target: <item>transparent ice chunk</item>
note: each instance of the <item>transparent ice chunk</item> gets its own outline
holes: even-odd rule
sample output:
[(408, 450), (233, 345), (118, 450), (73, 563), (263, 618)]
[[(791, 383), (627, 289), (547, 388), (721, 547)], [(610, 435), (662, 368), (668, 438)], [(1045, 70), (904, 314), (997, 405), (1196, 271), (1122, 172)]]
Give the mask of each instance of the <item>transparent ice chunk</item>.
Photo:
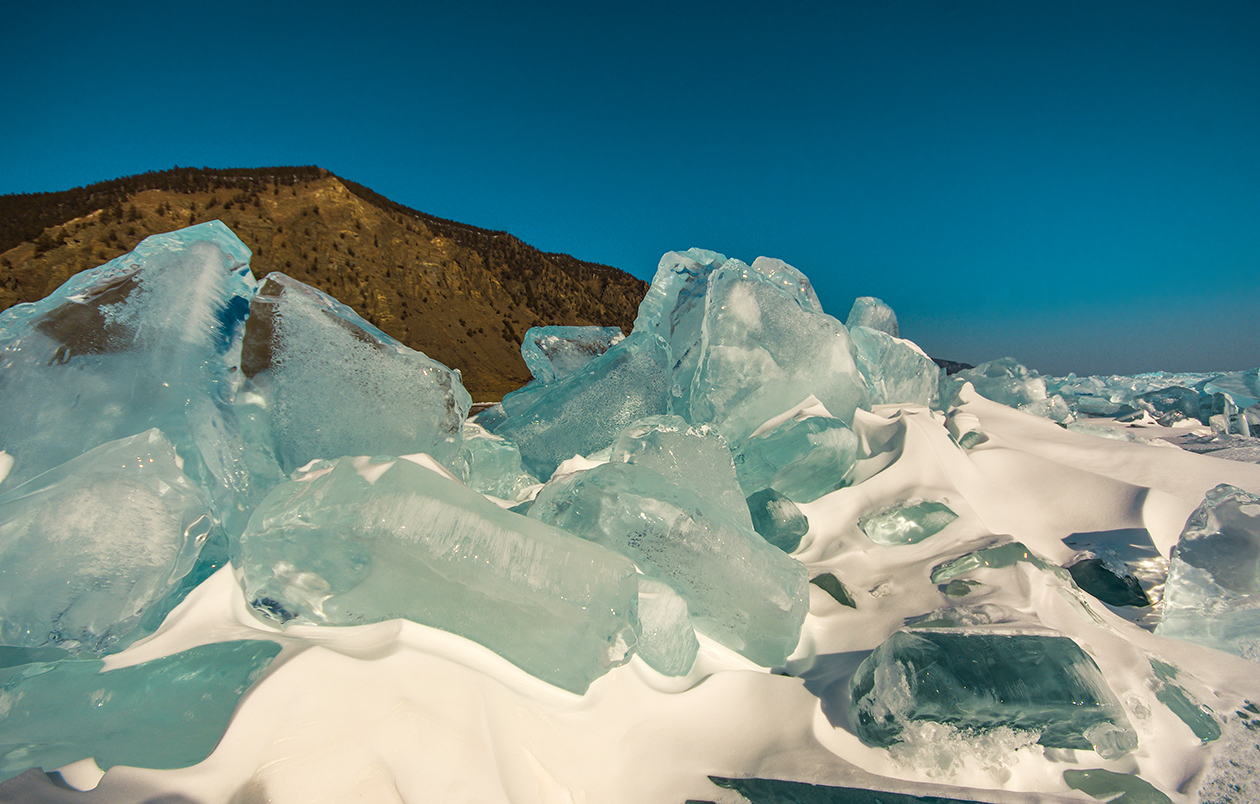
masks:
[(847, 485), (849, 473), (858, 457), (858, 438), (848, 425), (838, 419), (816, 416), (791, 420), (744, 442), (735, 452), (734, 461), (738, 479), (745, 493), (750, 495), (765, 488), (772, 488), (797, 503), (811, 502), (830, 492)]
[(135, 638), (137, 625), (189, 572), (213, 525), (208, 497), (184, 474), (173, 446), (155, 429), (103, 444), (0, 495), (0, 642), (25, 647), (58, 646), (69, 650), (101, 653), (118, 648)]
[(522, 356), (532, 376), (541, 383), (548, 383), (572, 374), (625, 338), (619, 327), (573, 326), (545, 326), (529, 328), (523, 340), (521, 350)]
[(1004, 634), (986, 631), (901, 630), (893, 634), (860, 665), (851, 683), (853, 724), (859, 737), (868, 744), (886, 747), (898, 742), (904, 729), (917, 722), (928, 721), (978, 731), (1006, 728), (1036, 732), (1041, 746), (1097, 750), (1109, 759), (1136, 748), (1137, 737), (1095, 663), (1074, 641), (1064, 636), (1033, 634)]
[(854, 348), (847, 330), (839, 321), (813, 307), (810, 295), (793, 291), (785, 278), (787, 266), (778, 267), (779, 278), (773, 278), (736, 260), (729, 260), (709, 277), (699, 359), (687, 396), (689, 421), (712, 423), (732, 444), (742, 442), (766, 421), (813, 394), (837, 418), (850, 422), (856, 409), (867, 405), (865, 383), (855, 363)]
[(519, 448), (525, 468), (539, 478), (549, 478), (560, 463), (575, 455), (587, 455), (612, 444), (622, 429), (637, 420), (667, 412), (670, 385), (667, 347), (660, 337), (649, 332), (637, 331), (573, 374), (537, 389), (522, 389), (530, 398), (522, 405), (514, 400), (519, 391), (505, 397), (502, 404), (509, 416), (494, 427), (494, 432), (514, 441)]
[(899, 339), (884, 332), (862, 326), (855, 327), (850, 325), (849, 329), (856, 351), (857, 364), (866, 383), (868, 397), (871, 404), (908, 403), (933, 406), (938, 400), (941, 371), (937, 364), (916, 345), (910, 341)]
[(700, 249), (691, 249), (686, 252), (669, 252), (663, 256), (648, 291), (640, 304), (634, 326), (634, 333), (652, 333), (662, 338), (666, 345), (670, 381), (669, 410), (690, 420), (690, 391), (702, 350), (702, 327), (710, 274), (728, 261), (724, 255)]
[(809, 526), (808, 519), (788, 497), (771, 488), (766, 488), (747, 497), (747, 505), (751, 515), (753, 529), (770, 543), (788, 553), (797, 549), (803, 536), (808, 532)]
[(519, 450), (511, 441), (496, 435), (472, 422), (465, 422), (462, 433), (463, 438), (460, 449), (450, 466), (453, 473), (468, 486), (481, 493), (511, 501), (520, 501), (528, 489), (538, 484), (538, 480), (523, 469)]
[(845, 323), (846, 327), (851, 331), (856, 327), (866, 327), (886, 334), (894, 338), (899, 338), (898, 322), (895, 313), (890, 306), (878, 298), (866, 296), (856, 298)]
[(1009, 567), (1020, 561), (1028, 562), (1037, 568), (1050, 571), (1065, 579), (1069, 577), (1068, 572), (1050, 563), (1033, 553), (1021, 542), (1009, 542), (969, 553), (936, 566), (931, 572), (930, 579), (932, 583), (941, 584), (981, 568), (998, 568)]
[(902, 500), (892, 505), (867, 515), (859, 519), (859, 526), (873, 542), (886, 546), (913, 544), (939, 532), (959, 517), (942, 502), (927, 500)]
[(102, 662), (94, 659), (68, 659), (0, 668), (0, 782), (34, 766), (50, 770), (91, 756), (102, 770), (117, 765), (163, 769), (188, 767), (204, 760), (213, 750), (225, 731), (238, 700), (280, 651), (279, 644), (269, 641), (235, 641), (201, 646), (141, 664), (102, 672)]
[(693, 426), (675, 414), (646, 418), (634, 423), (621, 432), (611, 452), (610, 460), (631, 463), (651, 469), (671, 482), (691, 489), (710, 502), (741, 527), (752, 528), (753, 524), (744, 495), (737, 480), (730, 449), (722, 437), (705, 425)]
[(659, 580), (641, 576), (639, 582), (638, 609), (640, 628), (636, 652), (650, 667), (667, 676), (681, 676), (690, 671), (698, 652), (699, 644), (690, 620), (687, 602), (667, 584)]
[(1260, 497), (1227, 484), (1221, 484), (1209, 491), (1201, 505), (1191, 514), (1172, 553), (1163, 598), (1164, 616), (1155, 633), (1226, 651), (1260, 662)]
[(330, 459), (347, 455), (428, 453), (445, 463), (459, 450), (461, 427), (472, 402), (462, 385), (459, 373), (398, 342), (325, 293), (282, 274), (274, 272), (266, 277), (250, 305), (240, 367), (260, 399), (281, 465), (287, 473), (315, 459)]
[(571, 691), (583, 692), (592, 680), (627, 660), (634, 643), (634, 608), (638, 590), (634, 566), (621, 556), (545, 524), (502, 509), (474, 491), (407, 460), (344, 458), (316, 464), (297, 479), (275, 489), (256, 510), (242, 538), (240, 563), (246, 596), (261, 613), (282, 622), (346, 625), (405, 618), (455, 633), (484, 645), (535, 676)]
[(687, 600), (695, 629), (764, 666), (781, 666), (797, 644), (808, 605), (806, 568), (750, 530), (736, 525), (693, 492), (672, 483), (650, 469), (632, 464), (609, 463), (553, 480), (539, 493), (528, 515), (610, 548), (632, 559), (647, 576), (666, 582)]
[(244, 521), (238, 514), (264, 492), (241, 459), (246, 450), (230, 407), (232, 369), (249, 300), (257, 286), (248, 268), (249, 250), (222, 223), (215, 221), (144, 239), (132, 252), (76, 275), (42, 301), (12, 307), (0, 315), (0, 446), (15, 460), (0, 488), (11, 488), (94, 447), (158, 427), (186, 460), (185, 472), (213, 495), (229, 528)]

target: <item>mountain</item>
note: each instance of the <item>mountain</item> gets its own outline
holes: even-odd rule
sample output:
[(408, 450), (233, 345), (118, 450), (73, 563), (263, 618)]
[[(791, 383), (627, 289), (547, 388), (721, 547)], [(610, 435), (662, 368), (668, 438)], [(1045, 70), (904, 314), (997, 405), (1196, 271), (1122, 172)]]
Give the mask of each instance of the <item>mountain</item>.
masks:
[(542, 325), (617, 325), (628, 333), (648, 284), (618, 269), (536, 249), (509, 234), (438, 218), (398, 204), (361, 185), (314, 166), (247, 169), (180, 168), (131, 176), (60, 192), (0, 196), (0, 308), (41, 299), (75, 273), (127, 252), (146, 236), (213, 219), (225, 222), (253, 251), (252, 270), (258, 278), (277, 270), (328, 292), (396, 339), (460, 371), (474, 400), (493, 401), (531, 379), (518, 349), (527, 329)]

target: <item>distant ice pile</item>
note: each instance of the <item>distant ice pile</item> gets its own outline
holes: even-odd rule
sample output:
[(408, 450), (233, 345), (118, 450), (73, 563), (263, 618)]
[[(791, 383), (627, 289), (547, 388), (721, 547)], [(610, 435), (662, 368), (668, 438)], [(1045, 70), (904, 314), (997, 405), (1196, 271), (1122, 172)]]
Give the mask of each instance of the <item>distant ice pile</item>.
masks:
[(1151, 421), (1168, 428), (1197, 422), (1211, 429), (1197, 441), (1184, 442), (1182, 446), (1202, 453), (1250, 448), (1257, 451), (1242, 455), (1221, 455), (1255, 461), (1260, 459), (1260, 369), (1211, 374), (1158, 372), (1129, 376), (1047, 377), (1007, 356), (941, 378), (940, 394), (947, 404), (964, 384), (970, 383), (978, 393), (994, 401), (1089, 432), (1105, 436), (1106, 430), (1090, 429), (1089, 418), (1108, 417), (1122, 422)]
[[(1254, 468), (1130, 443), (1155, 461), (1149, 471), (1099, 456), (1111, 446), (990, 403), (984, 397), (1070, 427), (1089, 415), (1200, 422), (1219, 435), (1250, 439), (1260, 408), (1256, 373), (1132, 378), (1044, 378), (1008, 358), (946, 377), (914, 343), (900, 338), (895, 313), (877, 298), (858, 298), (845, 324), (824, 312), (807, 277), (778, 259), (744, 262), (702, 249), (665, 254), (629, 337), (611, 328), (541, 327), (529, 331), (521, 351), (535, 380), (472, 419), (460, 374), (399, 343), (332, 298), (281, 273), (254, 280), (246, 247), (217, 221), (146, 239), (134, 252), (76, 276), (43, 301), (0, 313), (0, 778), (93, 757), (97, 767), (175, 768), (206, 761), (251, 684), (273, 691), (324, 653), (378, 667), (438, 654), (445, 679), (500, 674), (472, 698), (488, 718), (537, 717), (513, 734), (542, 734), (583, 708), (620, 701), (680, 728), (692, 728), (658, 711), (755, 712), (762, 703), (721, 692), (733, 683), (763, 691), (793, 748), (732, 748), (752, 773), (777, 772), (768, 757), (802, 753), (798, 769), (835, 767), (892, 800), (923, 785), (1003, 786), (1019, 768), (1025, 791), (1184, 802), (1225, 734), (1248, 730), (1258, 693), (1227, 675), (1211, 698), (1197, 643), (1259, 661), (1260, 496), (1224, 481), (1260, 489)], [(544, 742), (521, 750), (492, 736), (494, 765), (528, 789), (567, 795)], [(284, 758), (244, 771), (247, 780), (207, 800), (258, 800), (287, 784)], [(761, 801), (828, 792), (788, 781), (714, 779)], [(493, 652), (530, 683), (453, 646), (459, 637)], [(1191, 762), (1161, 764), (1157, 735), (1172, 734)], [(456, 635), (414, 649), (405, 622)], [(418, 716), (406, 699), (404, 736), (445, 720)], [(766, 719), (737, 731), (753, 742), (777, 733)], [(691, 775), (737, 771), (722, 757)], [(427, 694), (464, 695), (462, 682)]]

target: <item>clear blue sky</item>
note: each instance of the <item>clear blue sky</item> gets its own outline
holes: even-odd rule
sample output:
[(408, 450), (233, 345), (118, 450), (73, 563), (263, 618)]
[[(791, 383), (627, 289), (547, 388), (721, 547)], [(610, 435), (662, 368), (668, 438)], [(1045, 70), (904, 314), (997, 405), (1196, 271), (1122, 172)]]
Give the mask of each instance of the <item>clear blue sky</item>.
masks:
[(748, 261), (762, 254), (786, 259), (811, 277), (827, 310), (843, 320), (855, 295), (879, 295), (898, 311), (903, 333), (937, 356), (976, 362), (1009, 354), (1047, 373), (1238, 369), (1260, 366), (1260, 3), (1243, 0), (879, 0), (785, 4), (726, 2), (272, 2), (9, 4), (0, 40), (0, 193), (54, 190), (175, 165), (219, 167), (318, 164), (416, 209), (513, 234), (546, 251), (563, 251), (650, 278), (663, 251), (701, 245)]

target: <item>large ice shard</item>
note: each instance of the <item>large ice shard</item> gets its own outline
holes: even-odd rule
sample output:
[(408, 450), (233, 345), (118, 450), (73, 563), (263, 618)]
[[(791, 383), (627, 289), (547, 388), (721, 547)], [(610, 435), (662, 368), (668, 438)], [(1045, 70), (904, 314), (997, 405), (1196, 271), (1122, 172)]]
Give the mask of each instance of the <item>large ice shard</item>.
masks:
[(899, 337), (899, 329), (896, 315), (892, 308), (880, 299), (868, 296), (856, 298), (845, 323), (851, 331), (856, 327), (866, 327), (886, 334), (895, 339)]
[[(636, 332), (572, 374), (545, 386), (531, 385), (504, 398), (503, 406), (508, 418), (491, 426), (494, 432), (512, 440), (519, 448), (525, 468), (539, 478), (547, 479), (561, 462), (576, 455), (587, 455), (612, 444), (623, 428), (637, 420), (667, 412), (669, 391), (668, 350), (664, 341), (653, 332)], [(529, 395), (525, 404), (517, 404), (516, 394)]]
[(103, 653), (122, 646), (135, 637), (137, 625), (189, 573), (213, 524), (209, 499), (185, 474), (173, 447), (156, 429), (99, 446), (0, 495), (0, 644), (25, 647), (56, 646), (75, 652)]
[(619, 436), (611, 452), (610, 459), (638, 465), (651, 469), (675, 484), (689, 488), (721, 510), (729, 519), (744, 528), (752, 528), (752, 520), (737, 478), (730, 451), (724, 439), (705, 425), (693, 426), (674, 414), (646, 418), (627, 427)]
[(534, 675), (568, 690), (583, 692), (593, 679), (627, 660), (634, 643), (634, 610), (638, 587), (634, 565), (619, 555), (535, 520), (503, 510), (474, 491), (406, 459), (343, 458), (333, 462), (319, 462), (295, 480), (276, 488), (258, 507), (240, 541), (240, 567), (247, 599), (260, 611), (281, 622), (351, 625), (402, 617), (461, 635), (484, 645)]
[(708, 278), (700, 352), (695, 373), (691, 381), (686, 416), (690, 421), (712, 423), (733, 445), (743, 441), (768, 420), (813, 395), (837, 418), (850, 422), (856, 409), (867, 404), (865, 384), (855, 361), (853, 344), (844, 325), (821, 310), (807, 280), (797, 270), (778, 261), (758, 260), (752, 267), (731, 259)]
[(573, 326), (546, 326), (529, 328), (522, 342), (521, 354), (533, 378), (543, 383), (549, 383), (572, 374), (625, 338), (619, 327)]
[(0, 667), (0, 782), (34, 766), (51, 770), (91, 756), (102, 770), (117, 765), (163, 769), (188, 767), (207, 758), (223, 735), (238, 700), (280, 651), (279, 644), (269, 641), (237, 641), (204, 645), (134, 666), (102, 671), (101, 660), (75, 659)]
[(472, 401), (461, 383), (459, 373), (398, 342), (331, 297), (283, 274), (273, 273), (265, 278), (251, 304), (242, 350), (241, 370), (252, 382), (252, 388), (274, 440), (275, 451), (286, 473), (316, 459), (331, 459), (347, 455), (429, 453), (440, 461), (449, 461), (460, 447), (460, 430)]
[(1191, 514), (1172, 553), (1163, 597), (1164, 615), (1156, 633), (1226, 651), (1260, 662), (1260, 497), (1227, 484), (1221, 484), (1209, 491), (1201, 505)]
[(869, 744), (887, 747), (901, 740), (906, 730), (923, 721), (948, 724), (964, 730), (989, 730), (1002, 727), (1039, 733), (1038, 742), (1044, 746), (1097, 751), (1109, 759), (1136, 748), (1137, 737), (1094, 661), (1069, 637), (1037, 634), (1006, 634), (983, 631), (902, 630), (893, 634), (860, 665), (851, 683), (853, 724), (859, 737)]
[(169, 438), (187, 464), (184, 470), (211, 492), (229, 520), (262, 494), (244, 461), (246, 450), (230, 407), (232, 365), (255, 282), (248, 268), (249, 250), (221, 223), (215, 221), (144, 239), (132, 252), (76, 275), (41, 302), (14, 306), (0, 314), (0, 445), (15, 461), (1, 487), (15, 486), (98, 445), (157, 427)]
[(940, 370), (933, 360), (911, 341), (900, 339), (881, 331), (863, 326), (850, 326), (849, 330), (856, 350), (857, 365), (866, 383), (868, 397), (871, 404), (908, 403), (930, 406), (935, 405), (938, 399)]
[(797, 503), (810, 502), (847, 484), (849, 474), (858, 456), (858, 438), (849, 426), (839, 419), (819, 416), (810, 416), (791, 420), (745, 441), (735, 452), (734, 461), (739, 483), (748, 496), (766, 488), (772, 488)]
[(649, 289), (640, 304), (634, 326), (634, 333), (651, 332), (661, 337), (667, 345), (671, 381), (669, 402), (671, 411), (690, 420), (690, 392), (702, 352), (702, 331), (709, 280), (713, 272), (728, 262), (726, 256), (710, 251), (692, 248), (686, 252), (668, 252), (662, 257)]
[(650, 469), (632, 464), (610, 463), (552, 480), (533, 502), (529, 515), (629, 556), (648, 577), (665, 581), (686, 599), (696, 629), (764, 666), (780, 666), (796, 645), (808, 606), (806, 568), (750, 530), (737, 525), (690, 490), (676, 485)]

